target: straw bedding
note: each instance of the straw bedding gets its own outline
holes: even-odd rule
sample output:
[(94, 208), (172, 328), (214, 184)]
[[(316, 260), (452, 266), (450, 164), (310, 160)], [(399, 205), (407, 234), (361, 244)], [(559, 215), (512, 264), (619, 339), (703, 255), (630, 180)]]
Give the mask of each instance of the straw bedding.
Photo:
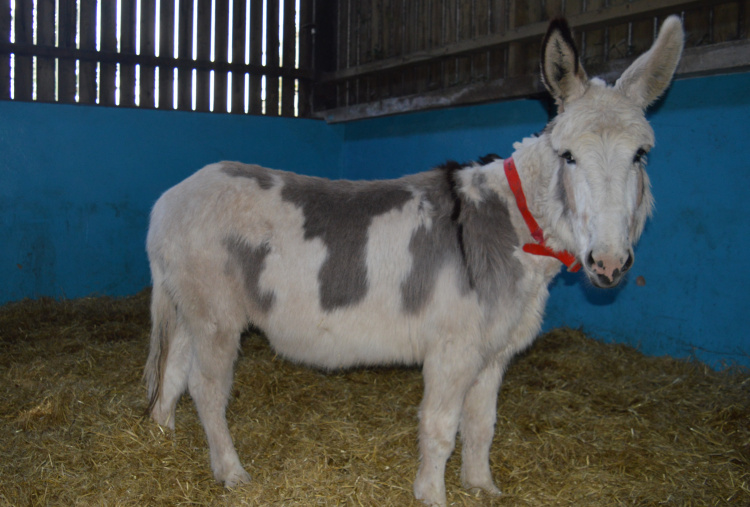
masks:
[[(191, 400), (185, 395), (177, 409), (177, 431), (172, 434), (143, 417), (147, 398), (141, 376), (148, 348), (148, 291), (126, 299), (92, 298), (59, 302), (47, 299), (14, 303), (0, 307), (0, 505), (417, 505), (410, 492), (417, 465), (417, 412), (422, 386), (418, 369), (363, 369), (329, 374), (291, 364), (275, 356), (261, 336), (245, 334), (227, 417), (240, 456), (254, 481), (231, 492), (216, 484), (211, 476), (206, 440)], [(735, 368), (718, 373), (699, 363), (648, 357), (628, 347), (598, 342), (575, 330), (560, 329), (540, 337), (532, 348), (512, 363), (500, 394), (496, 435), (492, 450), (493, 473), (505, 495), (497, 499), (471, 495), (460, 487), (458, 455), (451, 457), (446, 475), (449, 504), (462, 506), (619, 505), (750, 505), (750, 372)]]

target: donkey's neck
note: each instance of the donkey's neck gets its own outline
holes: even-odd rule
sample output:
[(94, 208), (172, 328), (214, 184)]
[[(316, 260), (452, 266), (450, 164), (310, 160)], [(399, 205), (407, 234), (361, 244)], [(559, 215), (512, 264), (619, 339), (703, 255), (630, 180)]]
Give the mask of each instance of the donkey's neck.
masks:
[(557, 172), (559, 165), (559, 158), (552, 148), (547, 135), (544, 133), (537, 137), (526, 138), (522, 141), (515, 143), (513, 157), (526, 197), (528, 208), (544, 232), (545, 240), (550, 247), (557, 250), (574, 249), (571, 227), (564, 215), (565, 211), (556, 191)]

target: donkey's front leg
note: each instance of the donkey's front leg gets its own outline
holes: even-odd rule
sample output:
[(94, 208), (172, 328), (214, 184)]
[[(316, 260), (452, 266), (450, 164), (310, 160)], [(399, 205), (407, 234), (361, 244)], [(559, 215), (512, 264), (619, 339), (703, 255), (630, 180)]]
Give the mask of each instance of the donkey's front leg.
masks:
[(461, 474), (464, 487), (470, 490), (480, 489), (492, 495), (500, 495), (501, 491), (495, 486), (491, 473), (489, 459), (490, 450), (495, 430), (498, 392), (506, 365), (508, 361), (504, 359), (490, 362), (480, 373), (476, 381), (467, 392), (464, 402), (461, 416), (460, 429), (462, 440), (462, 469)]
[(445, 470), (446, 462), (453, 450), (462, 407), (467, 390), (474, 381), (480, 368), (481, 360), (477, 354), (465, 351), (458, 353), (454, 350), (445, 350), (426, 358), (423, 369), (425, 391), (420, 410), (419, 441), (421, 460), (414, 486), (415, 497), (430, 506), (442, 506), (446, 505), (445, 480)]

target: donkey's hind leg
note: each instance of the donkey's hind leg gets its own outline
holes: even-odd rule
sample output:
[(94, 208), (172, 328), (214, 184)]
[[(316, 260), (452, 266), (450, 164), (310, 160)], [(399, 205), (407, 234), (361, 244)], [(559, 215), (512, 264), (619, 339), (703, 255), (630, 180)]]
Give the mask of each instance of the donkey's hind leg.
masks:
[(194, 357), (188, 381), (189, 392), (194, 400), (209, 443), (212, 469), (216, 480), (230, 487), (250, 480), (249, 474), (243, 469), (233, 443), (226, 420), (226, 408), (232, 383), (233, 367), (239, 349), (240, 331), (219, 328), (214, 324), (209, 324), (194, 342)]
[(173, 335), (168, 345), (163, 375), (158, 396), (154, 402), (151, 413), (152, 417), (159, 425), (175, 429), (175, 408), (178, 400), (187, 387), (188, 376), (191, 366), (193, 353), (192, 349), (191, 338), (186, 327), (178, 321)]

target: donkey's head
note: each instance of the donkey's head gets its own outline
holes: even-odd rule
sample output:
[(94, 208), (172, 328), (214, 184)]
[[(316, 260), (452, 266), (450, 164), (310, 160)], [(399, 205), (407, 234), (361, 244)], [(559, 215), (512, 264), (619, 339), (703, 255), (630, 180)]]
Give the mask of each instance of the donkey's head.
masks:
[(580, 63), (576, 47), (568, 25), (564, 20), (553, 21), (545, 37), (542, 48), (542, 74), (545, 85), (558, 105), (558, 114), (545, 131), (548, 144), (557, 160), (557, 168), (551, 182), (552, 204), (570, 236), (569, 246), (582, 262), (587, 275), (594, 285), (601, 287), (615, 287), (634, 262), (633, 246), (639, 237), (653, 206), (649, 180), (645, 170), (646, 156), (654, 144), (654, 134), (645, 117), (644, 111), (668, 87), (681, 55), (683, 44), (683, 31), (679, 17), (673, 16), (666, 19), (652, 48), (637, 59), (612, 86), (597, 78), (589, 79)]

